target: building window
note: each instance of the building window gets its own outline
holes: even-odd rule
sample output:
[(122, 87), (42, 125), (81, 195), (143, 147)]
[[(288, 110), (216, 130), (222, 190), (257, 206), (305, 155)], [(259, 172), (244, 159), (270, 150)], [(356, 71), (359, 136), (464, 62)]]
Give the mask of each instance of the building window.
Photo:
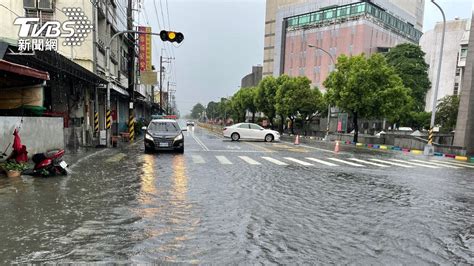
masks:
[(457, 67), (459, 68), (456, 68), (456, 73), (455, 71), (456, 75), (456, 76), (460, 76), (461, 68)]
[(23, 6), (25, 10), (25, 16), (31, 18), (38, 18), (40, 19), (39, 23), (39, 27), (40, 27), (45, 23), (54, 19), (54, 1), (52, 0), (23, 0)]
[(122, 51), (120, 61), (120, 70), (125, 73), (129, 72), (128, 71), (128, 54), (126, 50), (125, 49), (121, 49)]
[(454, 95), (458, 95), (459, 85), (459, 83), (457, 82), (455, 82), (454, 87), (453, 93)]
[(23, 5), (25, 9), (32, 10), (46, 10), (53, 11), (54, 9), (54, 1), (52, 0), (23, 0)]
[(467, 45), (462, 45), (461, 47), (460, 56), (460, 60), (466, 60), (467, 54)]

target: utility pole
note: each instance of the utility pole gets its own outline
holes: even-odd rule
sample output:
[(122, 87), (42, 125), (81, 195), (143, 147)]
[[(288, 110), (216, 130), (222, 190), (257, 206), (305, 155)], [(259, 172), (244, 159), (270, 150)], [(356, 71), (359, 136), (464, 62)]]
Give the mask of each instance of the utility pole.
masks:
[(168, 79), (167, 86), (167, 100), (166, 98), (167, 102), (166, 106), (167, 112), (168, 115), (169, 113), (169, 96), (170, 98), (169, 92), (170, 94), (169, 89), (169, 87), (170, 83)]
[[(163, 110), (163, 85), (162, 87), (163, 79), (163, 72), (164, 70), (163, 63), (171, 63), (170, 59), (171, 60), (175, 58), (169, 57), (163, 57), (161, 54), (160, 56), (160, 70), (159, 74), (160, 74), (159, 80), (160, 78), (159, 87), (159, 97), (160, 101), (159, 108), (160, 106), (160, 111)], [(163, 52), (163, 49), (162, 50)]]
[[(136, 50), (135, 45), (136, 45), (135, 38), (135, 33), (129, 31), (128, 38), (128, 83), (128, 90), (130, 94), (129, 109), (129, 117), (127, 125), (128, 125), (128, 131), (130, 135), (130, 140), (134, 140), (135, 132), (134, 133), (135, 121), (134, 107), (135, 97), (135, 88), (136, 84), (135, 79), (136, 72), (135, 65)], [(127, 30), (133, 31), (133, 0), (128, 0), (127, 17)]]
[(159, 74), (160, 74), (159, 76), (160, 80), (159, 85), (159, 101), (160, 113), (161, 113), (163, 109), (162, 102), (162, 85), (163, 69), (163, 65), (162, 67), (163, 61), (163, 57), (164, 56), (160, 55), (160, 59)]
[[(135, 59), (136, 55), (135, 44), (135, 33), (129, 31), (128, 36), (128, 40), (129, 44), (128, 49), (128, 89), (131, 96), (130, 97), (132, 102), (134, 101), (135, 81)], [(127, 30), (133, 30), (133, 0), (128, 0), (127, 17)]]

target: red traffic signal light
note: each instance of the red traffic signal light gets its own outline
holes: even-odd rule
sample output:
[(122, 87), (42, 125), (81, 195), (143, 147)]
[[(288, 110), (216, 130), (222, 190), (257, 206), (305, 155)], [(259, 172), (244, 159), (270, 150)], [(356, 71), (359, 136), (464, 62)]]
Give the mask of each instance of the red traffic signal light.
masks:
[(173, 42), (181, 43), (184, 39), (184, 35), (180, 32), (168, 31), (162, 30), (160, 33), (160, 37), (162, 41), (166, 41)]

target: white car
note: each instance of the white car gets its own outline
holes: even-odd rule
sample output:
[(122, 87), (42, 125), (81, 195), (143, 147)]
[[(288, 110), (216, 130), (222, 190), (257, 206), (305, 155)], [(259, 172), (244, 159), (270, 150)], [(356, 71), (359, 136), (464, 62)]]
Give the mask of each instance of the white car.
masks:
[(267, 142), (278, 141), (280, 140), (280, 133), (274, 130), (265, 129), (257, 124), (251, 123), (239, 123), (234, 125), (223, 128), (223, 133), (224, 137), (229, 138), (233, 141), (238, 141), (239, 139), (258, 140), (262, 140)]

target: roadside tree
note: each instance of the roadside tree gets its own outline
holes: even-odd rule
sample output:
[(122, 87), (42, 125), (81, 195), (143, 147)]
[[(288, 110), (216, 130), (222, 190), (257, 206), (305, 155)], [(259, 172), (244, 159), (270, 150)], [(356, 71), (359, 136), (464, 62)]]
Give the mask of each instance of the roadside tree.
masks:
[(276, 102), (275, 98), (278, 90), (278, 85), (277, 80), (273, 76), (269, 76), (262, 79), (259, 84), (257, 89), (256, 98), (255, 100), (257, 109), (265, 114), (268, 118), (270, 123), (273, 127), (275, 116), (276, 118), (276, 108), (275, 106)]
[(456, 125), (460, 99), (457, 95), (449, 95), (451, 96), (446, 96), (440, 100), (437, 106), (436, 119), (436, 124), (441, 125), (441, 130), (448, 132), (454, 130)]
[(311, 81), (305, 77), (289, 77), (284, 79), (276, 94), (276, 111), (281, 115), (291, 120), (291, 133), (294, 134), (294, 126), (295, 120), (299, 114), (302, 120), (302, 127), (303, 129), (308, 122), (309, 124), (316, 114), (320, 113), (320, 107), (322, 106), (323, 98), (319, 89), (311, 89)]
[(191, 116), (193, 119), (197, 119), (201, 118), (201, 117), (205, 110), (205, 108), (201, 103), (197, 103), (192, 109), (191, 112)]
[(211, 120), (215, 119), (219, 117), (218, 107), (218, 103), (213, 101), (212, 101), (208, 103), (206, 109), (206, 113), (207, 117), (211, 119)]
[(386, 55), (387, 63), (393, 67), (402, 80), (405, 87), (410, 89), (410, 95), (414, 101), (413, 107), (415, 112), (424, 112), (426, 94), (431, 85), (428, 76), (429, 65), (424, 60), (425, 53), (421, 49), (419, 45), (404, 43), (405, 44), (400, 44), (390, 49), (390, 50)]
[(358, 121), (359, 118), (386, 118), (390, 121), (396, 121), (400, 120), (403, 114), (411, 110), (412, 102), (409, 89), (405, 88), (401, 79), (396, 73), (393, 67), (389, 66), (384, 57), (379, 54), (375, 54), (367, 58), (363, 55), (348, 57), (343, 55), (338, 58), (337, 66), (337, 71), (333, 71), (324, 82), (324, 86), (328, 88), (327, 97), (331, 104), (337, 106), (352, 115), (354, 127), (354, 142), (358, 142), (358, 132), (359, 134)]

